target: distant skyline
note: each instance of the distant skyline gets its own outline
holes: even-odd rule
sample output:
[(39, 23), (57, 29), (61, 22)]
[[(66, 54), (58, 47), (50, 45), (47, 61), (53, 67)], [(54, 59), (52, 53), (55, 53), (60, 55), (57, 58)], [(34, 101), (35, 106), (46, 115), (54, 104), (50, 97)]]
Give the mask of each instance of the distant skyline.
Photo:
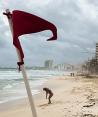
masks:
[[(49, 31), (44, 31), (39, 33), (21, 36), (20, 38), (23, 49), (25, 56), (25, 60), (26, 66), (43, 66), (45, 60), (51, 59), (53, 60), (55, 64), (63, 63), (67, 63), (76, 64), (84, 61), (94, 56), (95, 48), (95, 43), (98, 42), (98, 1), (94, 0), (42, 0), (1, 0), (0, 3), (0, 66), (6, 67), (7, 66), (11, 67), (17, 66), (17, 57), (15, 49), (13, 45), (12, 38), (10, 30), (7, 19), (2, 13), (8, 8), (12, 11), (13, 10), (22, 10), (39, 16), (53, 23), (57, 26), (58, 32), (58, 37), (57, 41), (50, 41), (52, 42), (45, 41), (53, 34)], [(90, 53), (84, 53), (88, 51)]]

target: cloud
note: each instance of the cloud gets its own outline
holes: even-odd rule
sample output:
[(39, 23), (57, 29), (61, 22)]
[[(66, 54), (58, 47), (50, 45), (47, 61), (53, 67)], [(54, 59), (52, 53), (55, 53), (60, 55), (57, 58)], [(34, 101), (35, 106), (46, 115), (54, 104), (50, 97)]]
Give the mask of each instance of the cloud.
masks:
[[(65, 62), (74, 63), (81, 62), (88, 59), (88, 57), (94, 56), (90, 53), (86, 54), (82, 52), (87, 51), (95, 52), (95, 43), (97, 42), (98, 28), (98, 10), (97, 8), (98, 2), (94, 0), (57, 0), (32, 0), (34, 1), (30, 0), (23, 0), (21, 4), (21, 0), (1, 0), (0, 3), (0, 55), (0, 65), (3, 66), (7, 66), (7, 65), (11, 66), (16, 65), (17, 56), (14, 48), (12, 45), (12, 39), (10, 29), (8, 25), (8, 22), (6, 17), (2, 15), (2, 11), (3, 13), (7, 7), (11, 10), (17, 9), (26, 11), (32, 13), (41, 17), (53, 23), (57, 26), (58, 32), (58, 39), (57, 41), (47, 42), (46, 39), (47, 39), (51, 36), (51, 32), (49, 31), (44, 31), (37, 34), (25, 35), (20, 37), (21, 42), (25, 55), (25, 61), (28, 66), (31, 65), (43, 65), (45, 60), (48, 59), (52, 59), (57, 63), (67, 63)], [(5, 62), (7, 57), (9, 61)]]

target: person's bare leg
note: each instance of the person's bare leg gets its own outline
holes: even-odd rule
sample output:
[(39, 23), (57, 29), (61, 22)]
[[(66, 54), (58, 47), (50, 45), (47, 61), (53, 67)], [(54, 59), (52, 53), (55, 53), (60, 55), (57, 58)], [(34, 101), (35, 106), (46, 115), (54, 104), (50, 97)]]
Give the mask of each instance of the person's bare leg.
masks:
[(49, 100), (48, 104), (51, 104), (51, 96), (52, 98), (53, 94), (51, 94), (48, 99)]
[(50, 98), (48, 98), (49, 100), (48, 104), (51, 104), (51, 102)]

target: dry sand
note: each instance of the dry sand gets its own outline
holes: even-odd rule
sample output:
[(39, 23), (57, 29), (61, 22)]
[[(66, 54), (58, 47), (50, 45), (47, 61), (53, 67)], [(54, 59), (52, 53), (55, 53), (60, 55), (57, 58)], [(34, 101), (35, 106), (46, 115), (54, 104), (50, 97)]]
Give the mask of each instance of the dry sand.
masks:
[[(95, 79), (77, 77), (64, 76), (57, 78), (48, 80), (48, 82), (43, 85), (43, 87), (46, 86), (47, 86), (53, 90), (54, 94), (53, 98), (52, 99), (52, 104), (47, 104), (48, 102), (49, 101), (45, 99), (45, 92), (42, 91), (42, 87), (41, 88), (41, 93), (37, 95), (34, 96), (34, 99), (38, 117), (98, 117), (98, 79), (94, 78)], [(28, 100), (26, 99), (6, 104), (0, 105), (0, 117), (32, 117), (32, 116)]]

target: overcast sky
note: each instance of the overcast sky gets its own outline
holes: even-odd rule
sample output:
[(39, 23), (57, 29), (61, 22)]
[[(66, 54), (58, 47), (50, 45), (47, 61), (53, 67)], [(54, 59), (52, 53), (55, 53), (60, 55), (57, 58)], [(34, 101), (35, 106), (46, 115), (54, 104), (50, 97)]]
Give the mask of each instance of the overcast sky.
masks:
[[(53, 34), (49, 31), (46, 31), (34, 34), (26, 35), (20, 37), (21, 43), (24, 51), (25, 57), (25, 62), (27, 66), (39, 65), (43, 65), (45, 60), (49, 59), (53, 59), (55, 63), (55, 64), (60, 63), (73, 63), (71, 64), (82, 62), (93, 56), (94, 56), (95, 48), (95, 43), (98, 42), (98, 1), (96, 0), (0, 0), (0, 66), (12, 66), (12, 67), (16, 66), (17, 58), (16, 52), (14, 47), (12, 44), (12, 39), (11, 34), (8, 23), (7, 18), (1, 14), (8, 8), (12, 11), (13, 10), (22, 10), (39, 16), (53, 23), (57, 26), (58, 33), (58, 37), (57, 41), (53, 41), (49, 42), (45, 41)], [(90, 53), (85, 53), (85, 52), (89, 52)]]

